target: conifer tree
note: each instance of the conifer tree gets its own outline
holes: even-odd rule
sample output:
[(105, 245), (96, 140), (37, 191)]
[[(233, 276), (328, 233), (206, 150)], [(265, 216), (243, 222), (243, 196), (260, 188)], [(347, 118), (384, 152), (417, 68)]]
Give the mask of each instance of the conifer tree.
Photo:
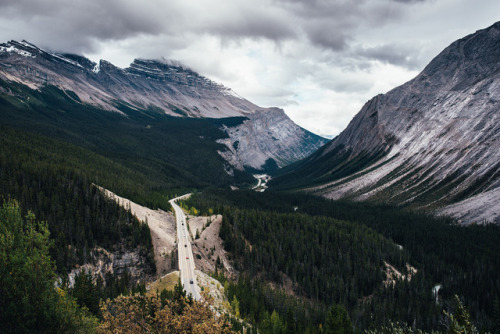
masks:
[(353, 333), (353, 328), (347, 312), (344, 306), (336, 304), (331, 307), (327, 315), (325, 322), (324, 333), (329, 334), (349, 334)]

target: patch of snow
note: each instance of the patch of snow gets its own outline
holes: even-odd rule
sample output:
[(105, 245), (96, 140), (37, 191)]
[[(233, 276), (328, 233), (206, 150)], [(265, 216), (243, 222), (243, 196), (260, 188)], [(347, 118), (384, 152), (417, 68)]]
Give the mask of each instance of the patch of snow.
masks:
[(14, 52), (22, 56), (27, 57), (35, 58), (37, 56), (35, 56), (31, 53), (24, 50), (19, 49), (13, 46), (9, 46), (11, 47), (0, 47), (0, 52), (7, 52), (11, 53)]
[(78, 67), (82, 68), (84, 67), (80, 64), (65, 57), (54, 53), (48, 53), (52, 56), (58, 59), (73, 65)]
[(97, 63), (92, 70), (92, 72), (96, 73), (96, 74), (100, 72), (100, 63)]
[(258, 184), (251, 188), (258, 192), (264, 192), (268, 187), (267, 188), (267, 183), (271, 178), (269, 175), (265, 174), (256, 174), (252, 175), (258, 180)]

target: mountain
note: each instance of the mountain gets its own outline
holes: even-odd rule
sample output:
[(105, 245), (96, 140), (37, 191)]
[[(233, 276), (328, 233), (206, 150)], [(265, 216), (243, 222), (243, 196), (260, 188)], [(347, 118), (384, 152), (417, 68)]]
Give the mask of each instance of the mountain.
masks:
[[(263, 119), (276, 122), (271, 124), (272, 132), (263, 127), (251, 134), (256, 136), (248, 139), (249, 145), (239, 145), (235, 142), (242, 142), (240, 137), (231, 136), (226, 149), (221, 149), (221, 155), (241, 171), (247, 166), (256, 169), (262, 169), (267, 160), (274, 161), (280, 167), (303, 158), (324, 144), (326, 140), (299, 127), (282, 112), (279, 117), (270, 117), (266, 113), (276, 114), (276, 110), (262, 108), (239, 96), (231, 90), (204, 77), (179, 63), (165, 60), (152, 60), (136, 59), (128, 68), (122, 69), (104, 60), (95, 63), (84, 57), (77, 55), (48, 52), (28, 42), (11, 41), (0, 45), (0, 79), (6, 82), (15, 82), (35, 90), (50, 86), (54, 86), (70, 94), (75, 94), (75, 102), (92, 106), (99, 109), (125, 114), (124, 109), (140, 113), (145, 111), (177, 117), (200, 118), (217, 118), (240, 117), (242, 122), (253, 124)], [(223, 129), (229, 134), (238, 131), (235, 127), (227, 127)], [(13, 94), (5, 86), (0, 91), (5, 94)], [(254, 160), (255, 155), (260, 159)]]
[(217, 140), (226, 145), (227, 149), (220, 152), (222, 156), (234, 166), (241, 170), (247, 168), (259, 170), (264, 165), (266, 169), (271, 170), (288, 165), (306, 157), (318, 149), (321, 145), (325, 144), (327, 140), (317, 136), (310, 132), (306, 131), (291, 121), (282, 109), (276, 108), (270, 108), (263, 111), (257, 111), (252, 114), (248, 115), (246, 120), (235, 126), (224, 126), (223, 129), (227, 134), (229, 138)]
[(464, 223), (479, 222), (485, 220), (500, 223), (500, 22), (484, 30), (480, 30), (453, 43), (432, 60), (416, 78), (384, 94), (377, 96), (368, 101), (341, 134), (310, 157), (289, 169), (280, 179), (275, 180), (275, 186), (284, 188), (303, 187), (316, 194), (335, 199), (341, 198), (378, 201), (420, 208), (457, 217)]

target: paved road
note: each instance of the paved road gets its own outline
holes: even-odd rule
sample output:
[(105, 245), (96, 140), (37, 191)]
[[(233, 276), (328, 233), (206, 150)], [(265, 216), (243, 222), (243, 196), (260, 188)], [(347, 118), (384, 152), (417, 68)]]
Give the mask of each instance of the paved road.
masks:
[(186, 217), (182, 209), (175, 202), (188, 197), (192, 194), (187, 194), (173, 199), (169, 201), (175, 212), (177, 223), (178, 256), (178, 260), (180, 272), (181, 282), (187, 294), (191, 294), (195, 300), (201, 300), (200, 290), (197, 284), (196, 279), (195, 267), (191, 243), (191, 238), (187, 230)]

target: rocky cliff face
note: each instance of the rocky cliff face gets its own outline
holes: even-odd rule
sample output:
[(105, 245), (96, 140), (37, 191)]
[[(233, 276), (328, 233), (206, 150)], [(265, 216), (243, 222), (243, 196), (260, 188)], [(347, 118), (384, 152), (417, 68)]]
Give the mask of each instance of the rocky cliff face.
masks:
[(133, 108), (144, 109), (155, 107), (172, 116), (205, 117), (220, 118), (234, 116), (244, 116), (261, 108), (238, 96), (228, 88), (214, 82), (179, 64), (162, 60), (146, 60), (136, 59), (127, 69), (121, 69), (106, 61), (102, 60), (97, 64), (82, 56), (67, 54), (58, 54), (45, 51), (27, 42), (12, 41), (0, 45), (0, 78), (19, 82), (34, 87), (40, 87), (44, 85), (52, 85), (75, 92), (82, 102), (88, 103), (104, 109), (117, 111), (117, 105), (122, 102)]
[[(262, 108), (239, 96), (230, 89), (216, 83), (177, 63), (164, 60), (151, 60), (137, 59), (126, 69), (119, 68), (108, 62), (102, 60), (97, 64), (82, 56), (47, 52), (27, 42), (12, 41), (0, 45), (0, 79), (6, 81), (14, 81), (34, 89), (38, 89), (46, 85), (52, 85), (64, 90), (76, 93), (80, 102), (93, 105), (101, 109), (118, 112), (124, 108), (137, 111), (146, 110), (179, 117), (210, 118), (247, 117), (243, 127), (223, 127), (230, 139), (224, 141), (229, 150), (220, 154), (237, 168), (242, 169), (244, 165), (259, 168), (269, 159), (276, 160), (279, 166), (301, 159), (311, 153), (325, 143), (324, 139), (310, 133), (299, 127), (284, 114), (273, 109)], [(238, 135), (245, 132), (245, 137)]]
[(95, 280), (98, 276), (105, 283), (107, 274), (121, 276), (127, 272), (132, 283), (137, 284), (141, 282), (153, 280), (154, 274), (151, 270), (145, 263), (144, 257), (140, 255), (140, 250), (128, 251), (124, 249), (120, 251), (116, 251), (111, 253), (102, 248), (97, 247), (90, 252), (92, 262), (74, 268), (68, 275), (68, 282), (70, 288), (74, 286), (76, 276), (82, 273), (90, 273)]
[(264, 111), (259, 111), (247, 116), (248, 119), (236, 126), (230, 127), (224, 126), (224, 131), (228, 134), (228, 138), (219, 140), (218, 142), (225, 144), (228, 149), (219, 152), (224, 158), (239, 170), (249, 168), (258, 170), (263, 169), (271, 169), (285, 166), (298, 160), (306, 157), (328, 141), (311, 133), (302, 128), (297, 125), (287, 117), (283, 110), (276, 108)]
[[(490, 27), (470, 35), (453, 43), (434, 59), (416, 78), (386, 94), (377, 96), (368, 102), (339, 136), (309, 160), (301, 169), (307, 177), (314, 165), (323, 172), (313, 178), (322, 185), (311, 188), (313, 192), (331, 198), (347, 197), (357, 200), (377, 200), (423, 208), (457, 216), (467, 223), (484, 219), (500, 222), (500, 202), (486, 199), (498, 198), (500, 181), (500, 22)], [(336, 161), (327, 167), (325, 163)]]

